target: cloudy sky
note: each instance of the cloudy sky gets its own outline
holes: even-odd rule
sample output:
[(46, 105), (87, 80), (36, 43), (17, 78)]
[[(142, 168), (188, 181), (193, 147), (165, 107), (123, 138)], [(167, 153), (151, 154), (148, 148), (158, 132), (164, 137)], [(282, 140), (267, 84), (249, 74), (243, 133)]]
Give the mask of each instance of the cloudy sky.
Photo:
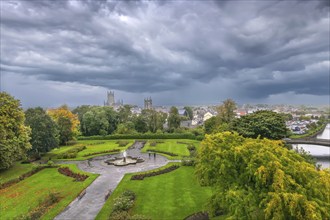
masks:
[(151, 96), (155, 105), (180, 105), (217, 104), (229, 97), (241, 104), (248, 103), (329, 104), (330, 33), (329, 8), (329, 0), (251, 1), (246, 0), (238, 1), (110, 1), (14, 1), (6, 0), (1, 2), (1, 37), (0, 42), (1, 90), (6, 91), (20, 99), (24, 107), (38, 106), (53, 107), (65, 103), (71, 106), (86, 104), (102, 104), (108, 90), (114, 90), (116, 99), (123, 99), (125, 103), (130, 103), (142, 106), (144, 98)]

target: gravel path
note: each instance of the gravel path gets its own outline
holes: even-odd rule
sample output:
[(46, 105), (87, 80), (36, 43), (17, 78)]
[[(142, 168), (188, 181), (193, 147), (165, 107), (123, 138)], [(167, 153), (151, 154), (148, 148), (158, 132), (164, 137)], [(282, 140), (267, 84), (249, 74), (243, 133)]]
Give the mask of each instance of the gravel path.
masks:
[(57, 220), (62, 220), (67, 219), (74, 220), (78, 219), (89, 220), (95, 219), (96, 216), (105, 203), (105, 197), (109, 190), (115, 191), (114, 190), (126, 173), (130, 173), (151, 170), (166, 165), (170, 161), (164, 157), (156, 154), (156, 157), (140, 152), (140, 150), (143, 146), (143, 142), (135, 142), (127, 151), (127, 155), (142, 158), (146, 161), (142, 163), (120, 167), (105, 164), (104, 161), (114, 156), (118, 157), (122, 155), (111, 155), (96, 157), (88, 161), (72, 161), (60, 162), (63, 163), (76, 163), (80, 169), (87, 172), (101, 174), (90, 186), (86, 188), (86, 194), (80, 199), (76, 198), (66, 209), (55, 218)]

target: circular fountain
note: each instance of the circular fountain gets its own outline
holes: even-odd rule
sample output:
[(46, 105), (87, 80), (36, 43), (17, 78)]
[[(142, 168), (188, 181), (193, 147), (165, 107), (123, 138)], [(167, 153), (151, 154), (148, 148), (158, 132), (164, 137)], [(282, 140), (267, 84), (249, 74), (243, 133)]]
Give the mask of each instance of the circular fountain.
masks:
[(144, 162), (144, 159), (137, 157), (135, 157), (127, 156), (127, 152), (125, 150), (123, 153), (123, 157), (115, 157), (105, 161), (105, 163), (109, 165), (120, 166), (125, 166), (127, 165), (140, 163)]

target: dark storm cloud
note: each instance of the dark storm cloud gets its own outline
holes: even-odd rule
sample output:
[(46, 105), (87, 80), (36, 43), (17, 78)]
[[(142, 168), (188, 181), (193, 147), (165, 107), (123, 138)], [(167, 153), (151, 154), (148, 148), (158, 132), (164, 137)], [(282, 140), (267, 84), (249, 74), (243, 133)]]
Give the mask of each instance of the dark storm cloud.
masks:
[(38, 78), (39, 80), (76, 83), (138, 93), (178, 90), (202, 83), (219, 82), (219, 88), (224, 81), (238, 85), (233, 93), (242, 97), (266, 98), (270, 95), (291, 92), (298, 94), (321, 95), (329, 95), (329, 1), (192, 1), (159, 1), (118, 1), (114, 2), (100, 1), (6, 1), (1, 3), (1, 72), (8, 74), (14, 73)]

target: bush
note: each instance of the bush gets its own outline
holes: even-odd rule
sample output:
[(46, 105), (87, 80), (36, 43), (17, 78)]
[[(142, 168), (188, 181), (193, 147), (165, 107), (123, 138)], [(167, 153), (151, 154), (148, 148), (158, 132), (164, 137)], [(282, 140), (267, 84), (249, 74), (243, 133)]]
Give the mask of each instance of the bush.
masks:
[(115, 199), (112, 212), (109, 218), (109, 219), (114, 220), (125, 220), (129, 218), (129, 214), (128, 212), (133, 206), (135, 198), (135, 194), (133, 191), (127, 190), (126, 190), (117, 198)]
[(113, 212), (123, 211), (127, 211), (133, 206), (134, 202), (134, 200), (132, 200), (128, 197), (124, 196), (121, 196), (117, 198), (114, 203), (113, 208)]
[(54, 164), (55, 163), (51, 160), (50, 159), (47, 163), (48, 166), (53, 166)]
[(127, 220), (129, 217), (129, 213), (126, 211), (119, 211), (115, 212), (112, 212), (110, 216), (109, 220)]

